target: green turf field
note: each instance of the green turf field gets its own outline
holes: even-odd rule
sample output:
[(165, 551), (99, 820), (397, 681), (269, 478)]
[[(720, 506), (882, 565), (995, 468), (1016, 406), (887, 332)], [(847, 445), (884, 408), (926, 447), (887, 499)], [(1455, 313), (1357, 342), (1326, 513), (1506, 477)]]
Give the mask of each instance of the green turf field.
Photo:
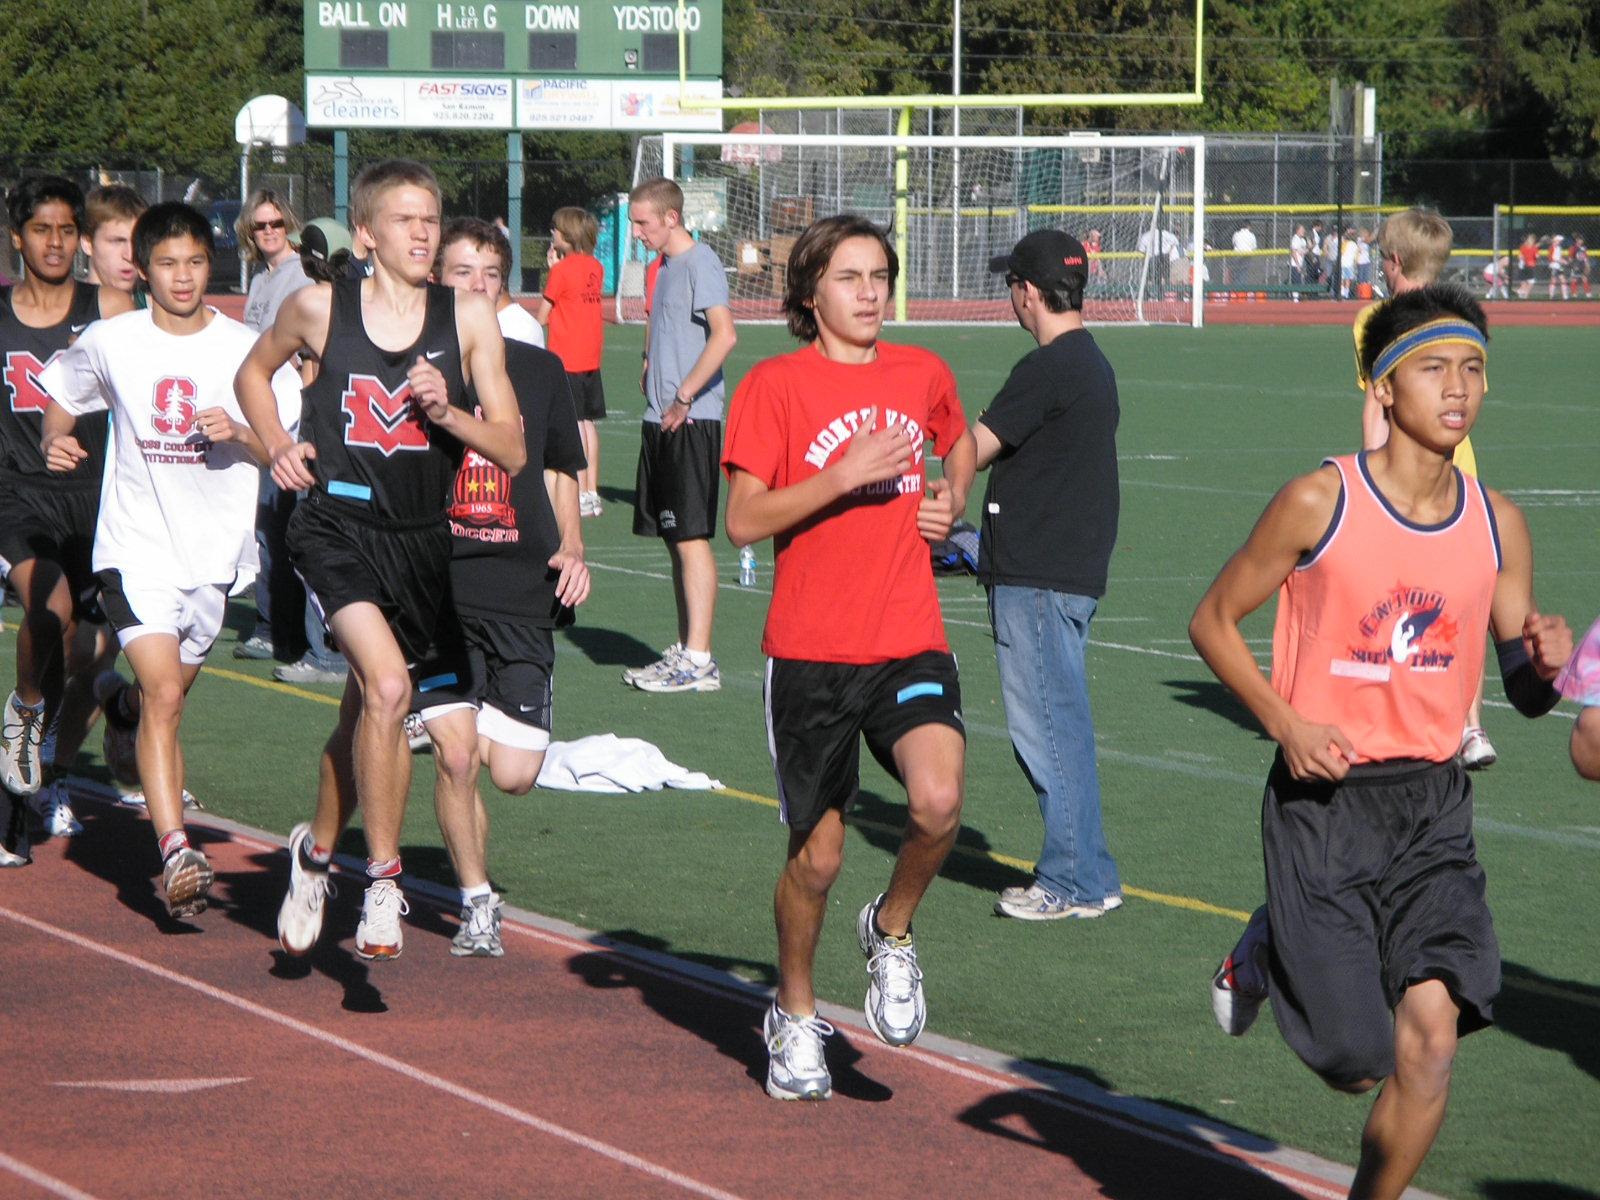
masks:
[[(989, 1046), (1349, 1163), (1370, 1101), (1328, 1092), (1286, 1050), (1269, 1018), (1239, 1042), (1221, 1035), (1209, 1016), (1207, 978), (1260, 896), (1258, 797), (1272, 748), (1192, 654), (1184, 630), (1196, 598), (1280, 482), (1357, 442), (1360, 416), (1344, 328), (1218, 328), (1206, 330), (1106, 330), (1096, 334), (1118, 371), (1122, 401), (1122, 532), (1090, 653), (1107, 831), (1129, 892), (1127, 907), (1101, 921), (1024, 924), (991, 916), (992, 892), (1022, 880), (1040, 838), (1036, 803), (1010, 753), (981, 592), (967, 579), (940, 583), (970, 730), (967, 803), (961, 844), (918, 916), (933, 1031)], [(784, 852), (761, 714), (759, 638), (766, 592), (737, 588), (734, 551), (724, 542), (716, 646), (725, 684), (720, 694), (651, 697), (622, 686), (618, 675), (676, 637), (664, 551), (630, 534), (640, 329), (610, 330), (605, 381), (613, 418), (602, 426), (605, 515), (584, 525), (596, 586), (577, 627), (558, 640), (557, 737), (608, 731), (655, 740), (675, 761), (723, 779), (730, 791), (617, 797), (491, 795), (493, 876), (512, 903), (772, 983), (771, 889)], [(1486, 720), (1501, 762), (1477, 778), (1480, 843), (1506, 964), (1498, 1027), (1463, 1043), (1448, 1121), (1418, 1185), (1452, 1196), (1574, 1198), (1600, 1192), (1600, 903), (1594, 888), (1600, 851), (1600, 790), (1577, 779), (1566, 758), (1570, 709), (1530, 723), (1507, 708), (1494, 677)], [(1592, 398), (1593, 332), (1510, 328), (1494, 335), (1486, 410), (1474, 438), (1484, 479), (1522, 503), (1534, 535), (1539, 602), (1583, 630), (1600, 610), (1600, 426)], [(249, 684), (269, 677), (262, 665), (234, 662), (225, 633), (184, 729), (191, 787), (213, 811), (283, 833), (310, 813), (318, 748), (335, 715), (331, 705)], [(859, 1003), (866, 981), (851, 922), (886, 880), (903, 798), (869, 760), (857, 825), (819, 956), (819, 990), (834, 1002)], [(903, 335), (938, 349), (956, 368), (969, 416), (977, 414), (1030, 342), (1022, 332), (925, 329)], [(419, 758), (405, 852), (407, 870), (449, 881), (428, 797), (432, 771)], [(778, 328), (744, 328), (729, 375), (791, 344)], [(1247, 632), (1265, 655), (1271, 614), (1262, 613)], [(13, 639), (0, 636), (0, 683), (11, 679)], [(761, 586), (770, 584), (770, 551), (763, 546)]]

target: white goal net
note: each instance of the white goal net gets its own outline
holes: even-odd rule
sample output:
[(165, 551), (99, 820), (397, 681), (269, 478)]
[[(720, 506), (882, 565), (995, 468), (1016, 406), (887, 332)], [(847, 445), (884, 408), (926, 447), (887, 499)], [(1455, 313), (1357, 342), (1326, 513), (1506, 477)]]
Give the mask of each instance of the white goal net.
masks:
[[(1085, 304), (1086, 320), (1097, 323), (1201, 325), (1203, 290), (1193, 286), (1205, 277), (1203, 240), (1204, 140), (1197, 137), (995, 137), (723, 133), (672, 133), (641, 139), (634, 182), (665, 175), (685, 189), (685, 222), (694, 235), (714, 248), (728, 271), (734, 317), (741, 321), (779, 320), (788, 256), (799, 233), (815, 219), (846, 212), (860, 214), (889, 229), (901, 259), (895, 318), (926, 323), (1011, 323), (1014, 319), (1003, 279), (988, 272), (990, 258), (1008, 251), (1023, 234), (1041, 228), (1061, 228), (1082, 240), (1090, 253), (1091, 278)], [(643, 320), (647, 253), (636, 241), (631, 247), (616, 300), (619, 320)]]

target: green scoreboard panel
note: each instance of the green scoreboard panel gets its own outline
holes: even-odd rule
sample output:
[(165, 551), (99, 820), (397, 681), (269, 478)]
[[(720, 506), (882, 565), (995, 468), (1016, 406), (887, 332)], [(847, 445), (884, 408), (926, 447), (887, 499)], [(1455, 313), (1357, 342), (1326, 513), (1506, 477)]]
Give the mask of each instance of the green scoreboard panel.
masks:
[(630, 3), (617, 0), (511, 0), (507, 2), (456, 3), (443, 0), (304, 0), (307, 124), (334, 127), (721, 129), (720, 111), (680, 108), (679, 31), (685, 34), (689, 94), (710, 99), (722, 95), (722, 0), (695, 0), (681, 8), (675, 3)]

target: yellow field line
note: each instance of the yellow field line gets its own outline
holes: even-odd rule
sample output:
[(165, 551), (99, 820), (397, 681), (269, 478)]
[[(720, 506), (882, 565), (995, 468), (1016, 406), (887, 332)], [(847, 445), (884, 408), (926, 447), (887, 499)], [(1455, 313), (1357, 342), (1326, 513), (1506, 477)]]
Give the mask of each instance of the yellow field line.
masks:
[[(1205, 914), (1230, 917), (1240, 922), (1248, 921), (1250, 913), (1220, 906), (1199, 899), (1148, 890), (1123, 883), (1122, 894), (1159, 904)], [(993, 851), (966, 846), (958, 843), (951, 852), (965, 858), (999, 864), (1031, 874), (1036, 864), (1031, 861)], [(723, 787), (722, 794), (775, 809), (779, 807), (779, 802), (773, 798), (735, 788)], [(902, 832), (899, 828), (884, 823), (851, 816), (846, 824), (896, 836)]]
[(203, 674), (211, 675), (332, 706), (337, 708), (341, 702), (339, 697), (333, 697), (277, 681), (264, 679), (244, 673), (222, 668), (206, 666), (203, 670)]

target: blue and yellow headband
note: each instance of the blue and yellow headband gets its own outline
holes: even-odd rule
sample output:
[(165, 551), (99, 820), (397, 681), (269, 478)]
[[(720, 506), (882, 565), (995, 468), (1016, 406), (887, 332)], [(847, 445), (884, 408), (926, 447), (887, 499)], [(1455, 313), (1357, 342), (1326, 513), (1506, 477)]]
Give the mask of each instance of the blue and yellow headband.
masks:
[(1455, 317), (1434, 320), (1409, 330), (1385, 347), (1374, 363), (1370, 377), (1375, 382), (1384, 378), (1405, 360), (1426, 346), (1438, 344), (1467, 344), (1475, 346), (1486, 356), (1487, 338), (1474, 324)]

